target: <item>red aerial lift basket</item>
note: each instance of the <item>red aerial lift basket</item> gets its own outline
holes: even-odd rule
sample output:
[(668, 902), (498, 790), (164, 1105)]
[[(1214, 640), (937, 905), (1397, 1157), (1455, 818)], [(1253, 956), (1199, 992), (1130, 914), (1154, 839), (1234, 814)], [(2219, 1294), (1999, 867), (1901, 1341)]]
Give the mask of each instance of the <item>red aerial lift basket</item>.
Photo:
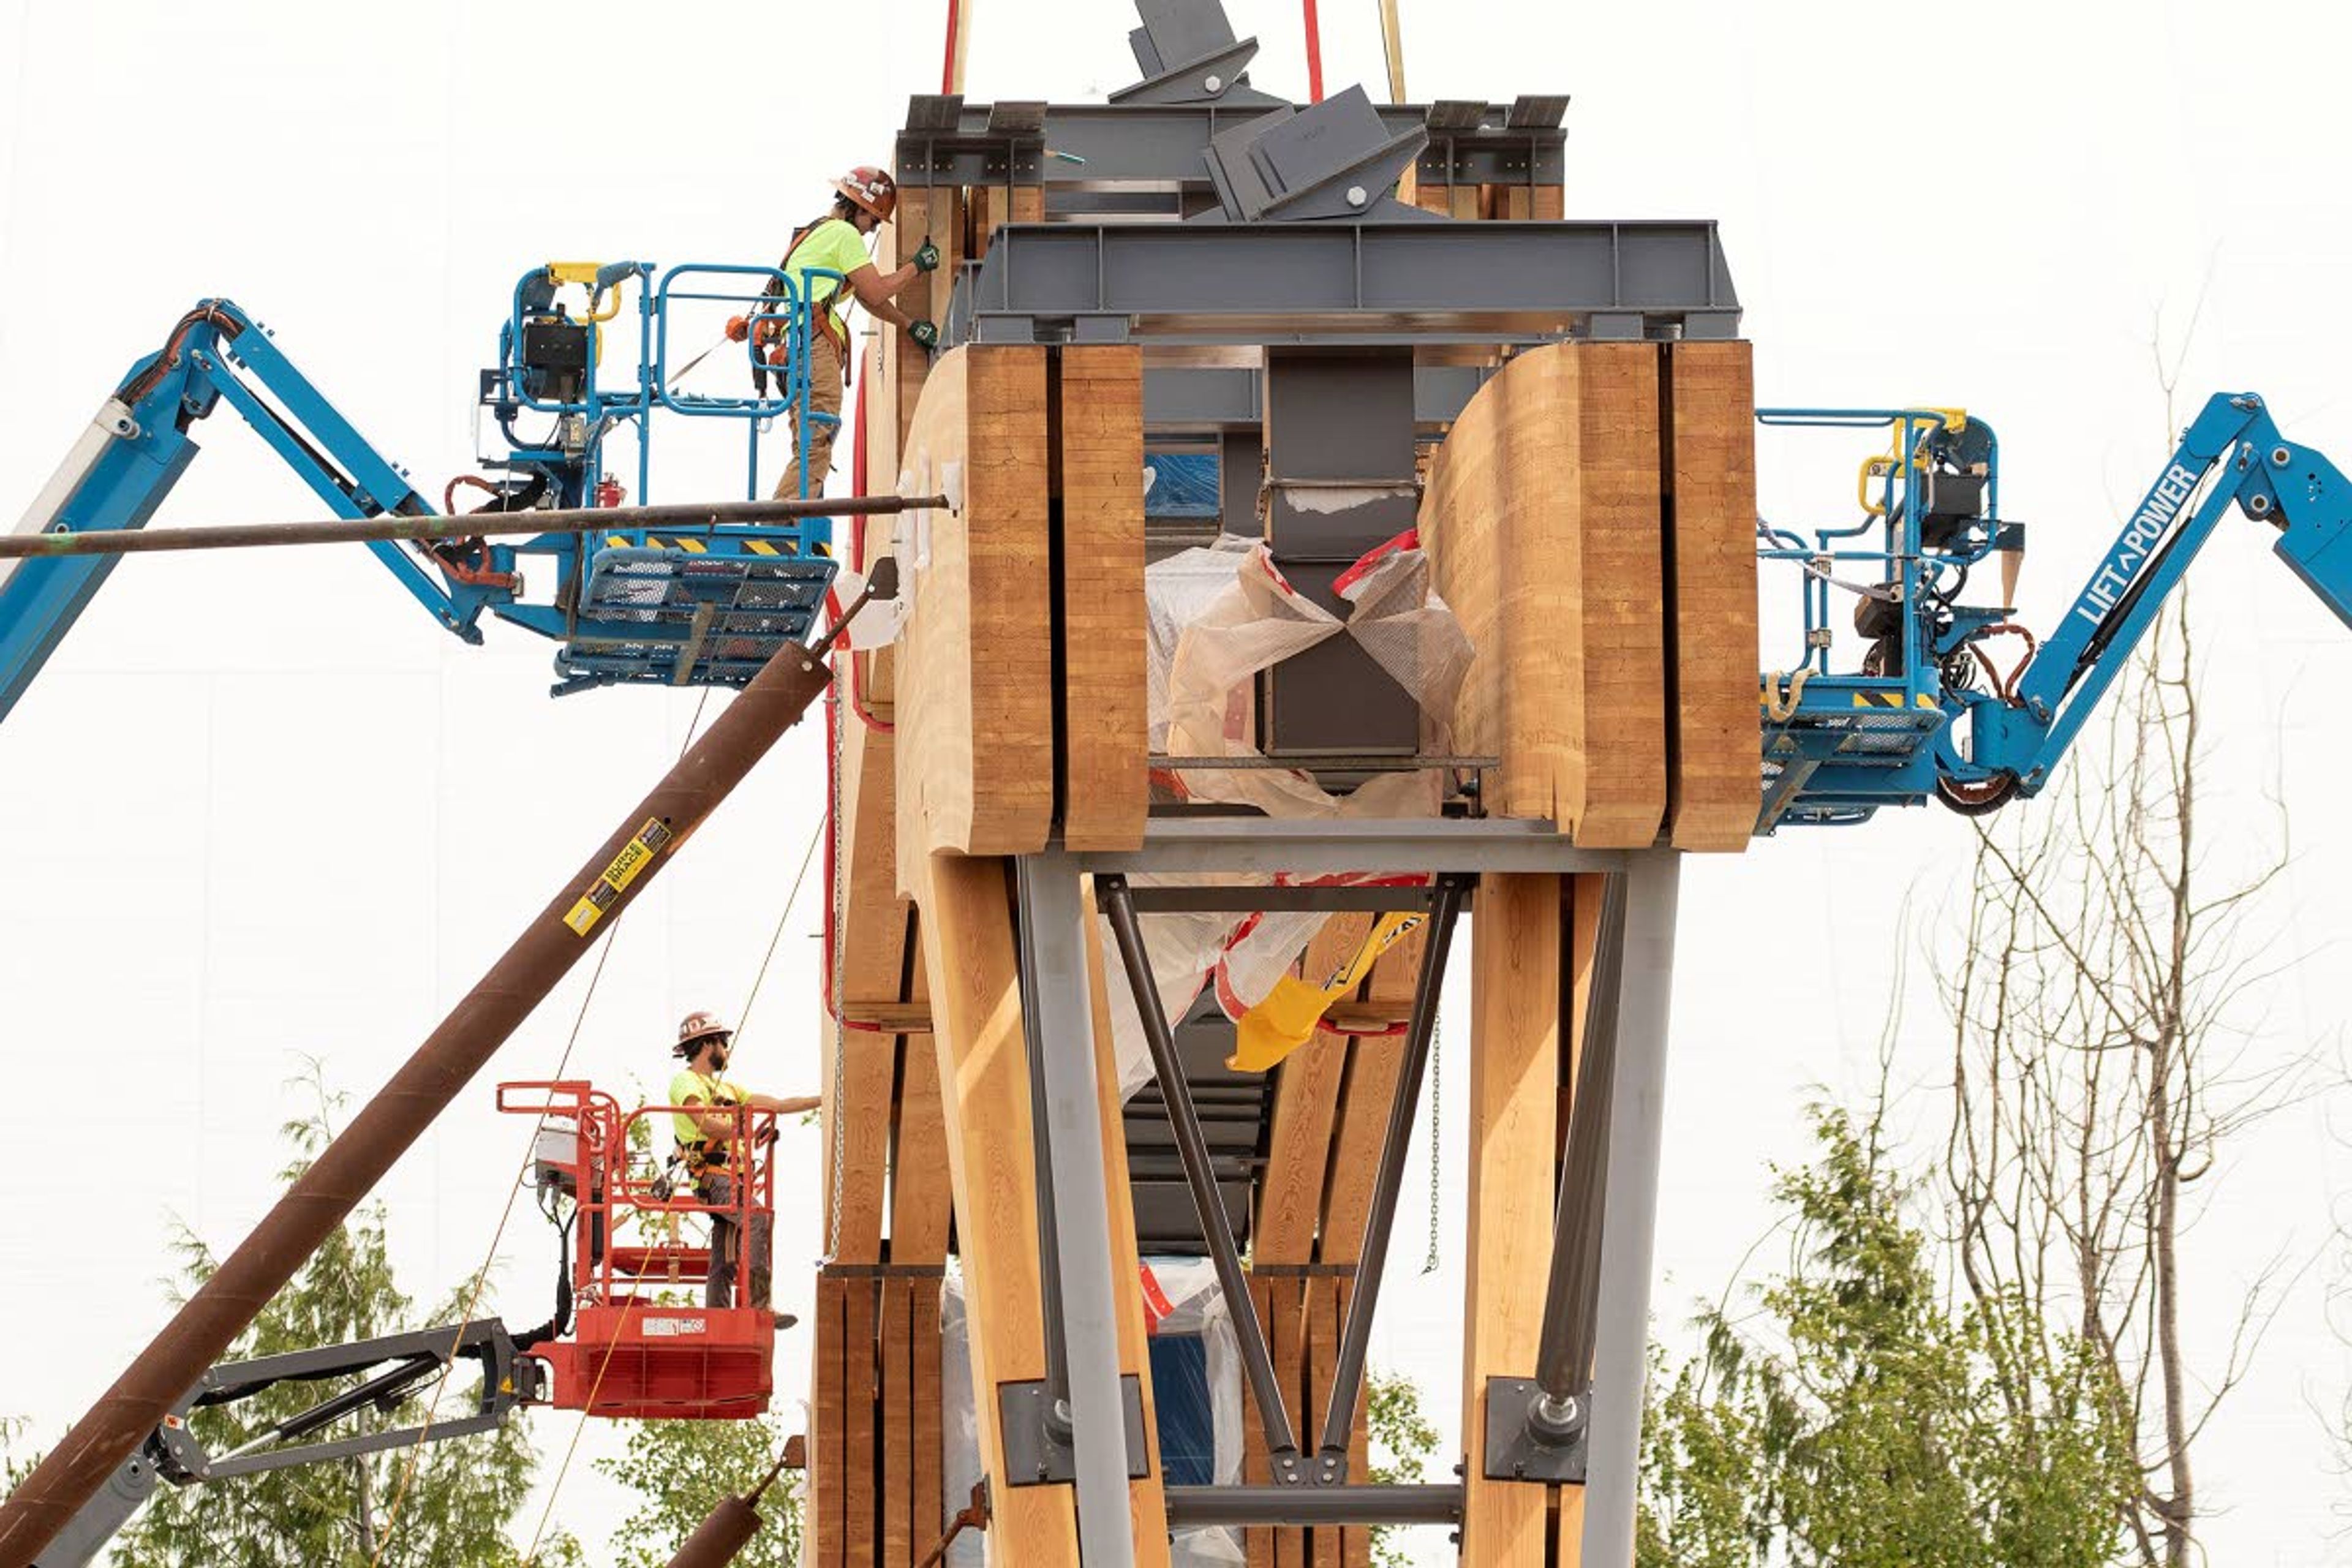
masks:
[(751, 1418), (766, 1412), (772, 1391), (773, 1317), (771, 1311), (749, 1308), (711, 1309), (653, 1303), (625, 1296), (614, 1303), (578, 1308), (572, 1336), (533, 1352), (549, 1364), (552, 1405), (615, 1418)]
[[(613, 1418), (748, 1419), (766, 1413), (772, 1393), (774, 1313), (765, 1307), (702, 1305), (710, 1260), (709, 1247), (688, 1238), (683, 1222), (690, 1216), (727, 1218), (748, 1239), (755, 1223), (772, 1223), (773, 1175), (768, 1152), (774, 1113), (738, 1107), (730, 1167), (741, 1179), (727, 1205), (703, 1203), (680, 1176), (676, 1190), (656, 1182), (673, 1107), (655, 1106), (624, 1113), (617, 1101), (582, 1080), (511, 1082), (499, 1086), (499, 1110), (541, 1118), (531, 1175), (540, 1188), (562, 1193), (576, 1205), (570, 1257), (574, 1316), (567, 1332), (530, 1351), (549, 1370), (547, 1404)], [(738, 1267), (738, 1291), (748, 1282), (749, 1268)]]

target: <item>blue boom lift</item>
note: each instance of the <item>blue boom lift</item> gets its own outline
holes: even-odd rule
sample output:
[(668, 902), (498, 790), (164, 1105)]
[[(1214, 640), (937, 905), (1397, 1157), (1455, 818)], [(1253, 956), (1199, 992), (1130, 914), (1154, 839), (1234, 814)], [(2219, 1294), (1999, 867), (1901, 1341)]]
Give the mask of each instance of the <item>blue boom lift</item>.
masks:
[[(1759, 522), (1760, 561), (1795, 563), (1803, 575), (1804, 652), (1793, 671), (1771, 671), (1763, 679), (1765, 780), (1759, 832), (1784, 825), (1860, 823), (1884, 805), (1916, 805), (1932, 796), (1969, 815), (2040, 792), (2222, 518), (2233, 509), (2278, 531), (2273, 549), (2334, 613), (2352, 626), (2352, 483), (2325, 456), (2284, 438), (2259, 396), (2224, 394), (2210, 398), (2054, 632), (2037, 642), (2010, 610), (2024, 528), (1999, 517), (1999, 442), (1985, 423), (1951, 409), (1759, 409), (1763, 426), (1890, 429), (1890, 450), (1864, 461), (1859, 479), (1862, 521), (1817, 530), (1811, 539)], [(1833, 589), (1854, 596), (1853, 626), (1868, 645), (1858, 671), (1832, 672)], [(2000, 605), (1962, 604), (1972, 577), (1990, 566), (2001, 575)], [(1989, 648), (2008, 637), (2025, 646), (2005, 675)]]
[[(619, 504), (624, 490), (606, 465), (606, 441), (625, 429), (635, 437), (638, 494), (648, 491), (656, 416), (729, 421), (743, 432), (746, 498), (757, 498), (762, 434), (780, 414), (806, 409), (809, 314), (790, 277), (762, 266), (550, 263), (520, 279), (499, 335), (498, 365), (481, 373), (480, 405), (504, 437), (505, 451), (486, 463), (492, 475), (452, 480), (439, 511), (454, 515), (460, 485), (481, 492), (480, 512)], [(368, 543), (395, 579), (448, 632), (478, 644), (485, 612), (559, 643), (557, 693), (622, 682), (743, 686), (784, 641), (803, 639), (835, 578), (826, 520), (793, 523), (525, 537), (520, 542)], [(192, 427), (226, 401), (340, 518), (435, 514), (433, 504), (346, 419), (245, 310), (222, 298), (200, 302), (108, 400), (18, 524), (17, 532), (138, 529), (147, 523), (197, 453)], [(3, 721), (114, 568), (115, 556), (0, 561), (0, 717)], [(745, 334), (753, 390), (740, 397), (681, 393), (676, 384), (712, 351), (670, 370), (674, 323), (730, 311), (770, 328), (789, 345), (781, 369), (766, 362), (759, 331)], [(611, 323), (621, 320), (634, 291), (635, 339), (626, 377), (612, 384), (598, 376)], [(554, 585), (544, 601), (526, 598), (523, 564), (546, 563)], [(794, 421), (805, 446), (813, 419)]]

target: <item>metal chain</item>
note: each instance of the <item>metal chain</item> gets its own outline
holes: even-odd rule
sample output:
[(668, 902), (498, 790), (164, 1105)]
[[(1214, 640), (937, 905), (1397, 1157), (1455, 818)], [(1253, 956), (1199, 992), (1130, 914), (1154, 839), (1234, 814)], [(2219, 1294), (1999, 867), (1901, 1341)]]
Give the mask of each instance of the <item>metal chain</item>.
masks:
[(1442, 1078), (1442, 1012), (1432, 1017), (1431, 1058), (1429, 1067), (1429, 1217), (1427, 1251), (1421, 1272), (1424, 1276), (1436, 1272), (1440, 1266), (1441, 1203), (1440, 1198), (1440, 1121)]

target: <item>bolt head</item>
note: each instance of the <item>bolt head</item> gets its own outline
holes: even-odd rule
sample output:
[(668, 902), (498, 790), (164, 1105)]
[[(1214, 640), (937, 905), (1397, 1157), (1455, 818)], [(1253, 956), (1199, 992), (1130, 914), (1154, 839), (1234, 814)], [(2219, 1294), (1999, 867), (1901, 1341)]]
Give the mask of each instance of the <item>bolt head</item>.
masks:
[(1347, 195), (1347, 199), (1350, 205), (1358, 207), (1368, 205), (1370, 197), (1366, 188), (1360, 185), (1349, 186)]
[(1206, 90), (1213, 94), (1223, 91), (1224, 84), (1223, 79), (1215, 74), (1210, 74), (1204, 78), (1202, 84)]

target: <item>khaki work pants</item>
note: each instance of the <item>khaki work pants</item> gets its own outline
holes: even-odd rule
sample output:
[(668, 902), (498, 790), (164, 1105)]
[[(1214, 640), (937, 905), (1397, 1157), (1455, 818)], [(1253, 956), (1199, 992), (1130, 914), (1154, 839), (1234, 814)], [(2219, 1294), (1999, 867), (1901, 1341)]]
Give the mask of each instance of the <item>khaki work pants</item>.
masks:
[[(809, 428), (807, 434), (809, 479), (807, 492), (812, 498), (823, 493), (844, 403), (843, 367), (838, 345), (824, 329), (813, 327), (810, 335)], [(796, 409), (792, 416), (793, 442), (786, 467), (773, 492), (773, 499), (787, 500), (800, 497), (799, 445), (801, 416)]]
[[(755, 1211), (751, 1216), (750, 1257), (743, 1259), (743, 1238), (732, 1216), (711, 1214), (711, 1261), (706, 1282), (706, 1307), (716, 1310), (734, 1306), (766, 1308), (770, 1305), (772, 1280), (772, 1215)], [(735, 1203), (735, 1188), (731, 1173), (712, 1173), (697, 1186), (697, 1196), (703, 1203), (724, 1206)], [(747, 1289), (739, 1295), (735, 1289), (740, 1266), (748, 1260)]]

